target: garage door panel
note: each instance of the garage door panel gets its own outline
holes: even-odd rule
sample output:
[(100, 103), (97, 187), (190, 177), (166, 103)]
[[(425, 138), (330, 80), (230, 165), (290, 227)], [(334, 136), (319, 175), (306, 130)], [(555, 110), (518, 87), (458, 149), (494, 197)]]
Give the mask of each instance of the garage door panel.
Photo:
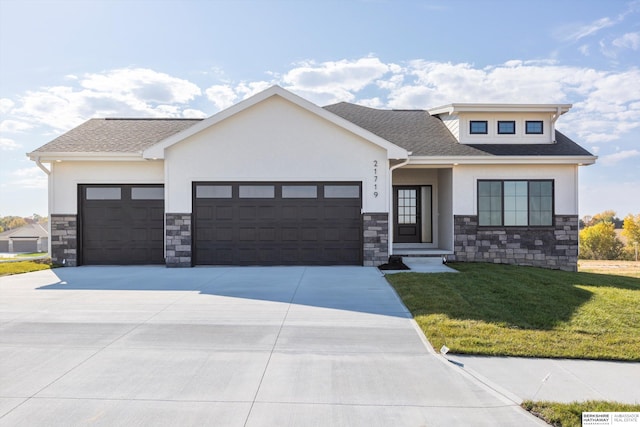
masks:
[[(354, 191), (349, 190), (348, 197), (324, 199), (323, 184), (297, 183), (195, 183), (194, 188), (194, 255), (196, 264), (237, 265), (329, 265), (342, 264), (361, 265), (361, 198), (353, 197)], [(230, 190), (225, 198), (197, 197), (208, 193), (199, 186), (206, 187), (227, 186)], [(267, 186), (270, 190), (261, 197), (257, 197)]]
[[(164, 262), (164, 195), (163, 186), (150, 186), (136, 185), (138, 199), (132, 200), (133, 187), (129, 185), (81, 185), (80, 190), (80, 251), (82, 263), (103, 265), (116, 264), (160, 264)], [(117, 194), (118, 197), (95, 198), (107, 191), (111, 194)]]

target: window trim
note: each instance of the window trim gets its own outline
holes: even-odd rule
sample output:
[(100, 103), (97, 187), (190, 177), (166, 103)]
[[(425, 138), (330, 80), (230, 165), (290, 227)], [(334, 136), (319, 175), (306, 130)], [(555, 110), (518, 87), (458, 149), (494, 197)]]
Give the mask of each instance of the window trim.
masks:
[[(550, 228), (555, 226), (555, 179), (478, 179), (476, 186), (477, 195), (476, 200), (476, 212), (478, 219), (478, 227), (485, 228), (537, 228)], [(527, 225), (505, 225), (504, 220), (505, 216), (504, 187), (505, 182), (527, 182)], [(501, 224), (497, 225), (484, 225), (480, 224), (480, 184), (483, 182), (499, 182), (501, 186), (500, 206)], [(551, 182), (551, 221), (549, 224), (539, 225), (531, 225), (531, 210), (530, 208), (531, 198), (530, 184), (533, 182)]]
[[(488, 134), (488, 121), (486, 120), (470, 120), (469, 123), (469, 134), (472, 135), (484, 135)], [(475, 124), (479, 124), (480, 123), (484, 124), (484, 132), (474, 131), (473, 129), (473, 125)]]
[[(497, 134), (502, 135), (515, 135), (516, 133), (516, 124), (515, 120), (498, 120), (497, 123)], [(513, 126), (512, 131), (508, 132), (503, 131), (502, 132), (500, 128), (501, 124), (510, 124)]]
[[(544, 121), (540, 120), (529, 120), (525, 121), (525, 134), (530, 135), (543, 135), (544, 133)], [(533, 124), (535, 123), (539, 123), (540, 125), (540, 132), (533, 132), (529, 130), (529, 124)]]

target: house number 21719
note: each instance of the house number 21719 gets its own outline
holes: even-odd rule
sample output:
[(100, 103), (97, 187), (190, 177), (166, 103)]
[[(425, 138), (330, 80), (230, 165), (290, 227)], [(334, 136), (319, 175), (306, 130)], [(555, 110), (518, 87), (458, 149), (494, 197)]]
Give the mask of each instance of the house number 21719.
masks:
[(378, 190), (378, 175), (377, 171), (378, 167), (378, 160), (373, 160), (373, 187), (374, 191), (373, 193), (374, 197), (378, 197), (379, 194), (377, 190)]

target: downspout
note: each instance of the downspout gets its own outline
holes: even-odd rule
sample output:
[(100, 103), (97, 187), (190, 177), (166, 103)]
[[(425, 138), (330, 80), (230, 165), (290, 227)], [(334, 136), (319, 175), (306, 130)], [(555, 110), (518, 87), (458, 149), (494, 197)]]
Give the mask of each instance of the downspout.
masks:
[(51, 187), (52, 189), (51, 176), (51, 170), (47, 169), (41, 162), (39, 156), (33, 159), (38, 167), (48, 176), (47, 182), (48, 184), (48, 209), (48, 213), (49, 219), (47, 228), (48, 236), (47, 248), (47, 252), (51, 257), (52, 251), (52, 238), (51, 227), (52, 223), (51, 216), (52, 198), (52, 194)]
[(561, 114), (561, 109), (558, 105), (555, 115), (552, 116), (551, 123), (551, 133), (552, 143), (557, 143), (556, 139), (555, 138), (555, 124)]
[[(393, 205), (394, 207), (393, 198), (393, 171), (398, 168), (402, 167), (408, 164), (410, 160), (408, 157), (405, 161), (389, 168), (389, 182), (388, 186), (389, 202), (389, 213), (388, 222), (389, 226), (388, 249), (388, 256), (392, 255), (393, 235), (394, 230), (393, 225)], [(408, 156), (411, 156), (412, 152), (408, 152)]]

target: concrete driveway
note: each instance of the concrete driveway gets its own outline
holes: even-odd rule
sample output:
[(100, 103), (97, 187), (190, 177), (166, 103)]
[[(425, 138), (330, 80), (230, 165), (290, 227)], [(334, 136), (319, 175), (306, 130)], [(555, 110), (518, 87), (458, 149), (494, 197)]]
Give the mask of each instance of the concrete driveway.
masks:
[(53, 270), (0, 278), (0, 425), (23, 426), (56, 425), (111, 425), (330, 426), (504, 426), (547, 425), (519, 408), (516, 404), (472, 378), (429, 350), (403, 304), (375, 267), (276, 267), (167, 269), (163, 267), (82, 267)]

